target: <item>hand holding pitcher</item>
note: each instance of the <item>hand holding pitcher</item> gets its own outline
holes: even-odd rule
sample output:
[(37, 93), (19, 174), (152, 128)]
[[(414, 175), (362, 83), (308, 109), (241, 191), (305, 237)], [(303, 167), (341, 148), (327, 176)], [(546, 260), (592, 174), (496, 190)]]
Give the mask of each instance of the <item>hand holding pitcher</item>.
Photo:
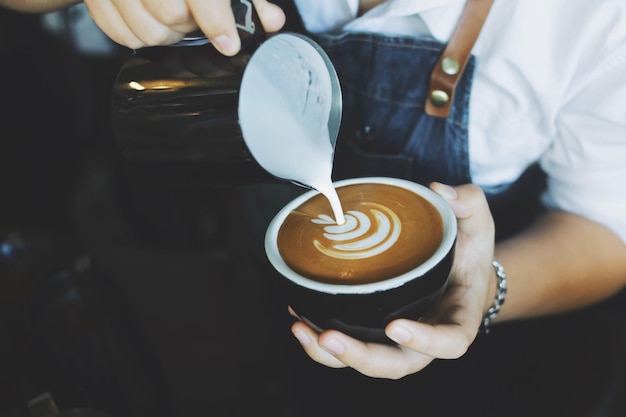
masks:
[(265, 31), (270, 32), (278, 31), (285, 24), (285, 16), (281, 8), (265, 0), (236, 1), (222, 0), (174, 0), (166, 2), (159, 0), (84, 0), (96, 24), (114, 41), (129, 48), (136, 49), (147, 46), (165, 45), (178, 42), (194, 31), (201, 30), (220, 52), (229, 56), (235, 55), (240, 49), (241, 44), (232, 8), (234, 3), (253, 3)]

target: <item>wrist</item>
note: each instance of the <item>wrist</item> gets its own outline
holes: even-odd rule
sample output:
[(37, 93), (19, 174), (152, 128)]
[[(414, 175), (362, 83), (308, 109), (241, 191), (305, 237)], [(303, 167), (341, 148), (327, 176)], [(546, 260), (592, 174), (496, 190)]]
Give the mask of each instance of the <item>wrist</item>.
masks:
[[(505, 301), (507, 289), (507, 278), (506, 273), (502, 265), (495, 259), (492, 262), (493, 270), (490, 281), (492, 282), (489, 292), (490, 296), (487, 300), (492, 300), (486, 309), (481, 324), (481, 330), (488, 335), (490, 332), (490, 326), (492, 322), (496, 317)], [(495, 275), (495, 285), (493, 285), (494, 279), (492, 279)]]
[(498, 290), (498, 279), (495, 267), (490, 263), (488, 271), (489, 271), (489, 276), (487, 284), (487, 291), (486, 297), (484, 301), (482, 312), (482, 317), (485, 317), (489, 309), (493, 306)]

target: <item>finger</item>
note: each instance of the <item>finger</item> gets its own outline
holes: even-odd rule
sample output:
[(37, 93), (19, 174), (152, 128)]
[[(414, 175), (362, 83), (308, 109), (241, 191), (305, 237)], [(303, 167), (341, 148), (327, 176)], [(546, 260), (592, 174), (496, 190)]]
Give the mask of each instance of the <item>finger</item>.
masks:
[(488, 279), (479, 279), (491, 276), (491, 261), (494, 255), (495, 227), (492, 215), (484, 193), (479, 187), (469, 184), (453, 187), (437, 183), (432, 183), (430, 188), (442, 196), (449, 203), (456, 215), (458, 224), (458, 236), (456, 244), (456, 251), (451, 275), (455, 276), (456, 283), (472, 286), (482, 294), (485, 287), (488, 283)]
[(139, 1), (135, 0), (120, 3), (111, 1), (85, 0), (86, 5), (93, 20), (109, 38), (118, 43), (133, 49), (137, 49), (146, 46), (174, 43), (184, 37), (184, 33), (171, 30), (154, 19)]
[(286, 17), (283, 10), (278, 6), (265, 0), (253, 0), (254, 5), (259, 17), (265, 31), (270, 33), (279, 31), (284, 26), (286, 19)]
[(459, 222), (459, 230), (467, 234), (472, 234), (488, 232), (492, 232), (494, 228), (493, 222), (487, 201), (484, 194), (480, 188), (472, 184), (467, 184), (454, 187), (435, 182), (429, 187), (444, 198), (451, 206)]
[(230, 4), (230, 0), (188, 0), (188, 5), (197, 25), (216, 48), (223, 54), (229, 56), (235, 55), (240, 50), (241, 44), (236, 27), (235, 19)]
[(113, 4), (108, 1), (96, 0), (83, 0), (91, 17), (99, 28), (113, 41), (121, 45), (126, 46), (132, 49), (137, 49), (146, 45), (132, 32), (119, 13)]
[(419, 322), (425, 324), (435, 325), (456, 323), (463, 327), (467, 335), (468, 340), (473, 339), (478, 332), (483, 312), (483, 307), (482, 298), (477, 296), (477, 291), (475, 286), (471, 284), (467, 285), (463, 279), (458, 283), (456, 279), (452, 278), (448, 284), (444, 294), (440, 300)]
[(181, 33), (189, 33), (197, 29), (196, 25), (190, 10), (185, 0), (141, 0), (144, 7), (156, 21), (174, 31)]
[(318, 341), (320, 347), (342, 363), (365, 375), (376, 378), (398, 379), (421, 370), (433, 361), (433, 357), (408, 349), (406, 347), (389, 344), (366, 343), (358, 340), (336, 331), (328, 331), (321, 334)]
[(116, 6), (116, 10), (136, 37), (140, 39), (145, 46), (163, 45), (173, 43), (183, 38), (187, 31), (178, 31), (171, 28), (157, 20), (153, 14), (146, 8), (141, 0), (113, 0), (112, 3)]
[(292, 325), (291, 332), (298, 340), (304, 350), (311, 359), (323, 365), (333, 368), (343, 368), (347, 366), (331, 354), (319, 346), (317, 341), (319, 334), (303, 322), (299, 321)]
[(475, 338), (477, 326), (473, 315), (466, 315), (459, 309), (457, 314), (452, 315), (453, 322), (433, 325), (403, 319), (395, 320), (388, 325), (385, 330), (388, 337), (410, 350), (432, 357), (440, 359), (456, 359), (464, 355)]
[(295, 318), (300, 319), (299, 315), (295, 312), (291, 306), (288, 306), (288, 310), (289, 314)]

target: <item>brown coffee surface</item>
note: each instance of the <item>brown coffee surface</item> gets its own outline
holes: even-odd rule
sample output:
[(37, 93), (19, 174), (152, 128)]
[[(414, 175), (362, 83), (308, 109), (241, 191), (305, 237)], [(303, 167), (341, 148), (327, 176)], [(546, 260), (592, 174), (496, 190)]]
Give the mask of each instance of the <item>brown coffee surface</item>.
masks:
[(441, 217), (434, 206), (421, 196), (398, 186), (374, 183), (348, 185), (336, 188), (347, 221), (342, 225), (337, 225), (327, 198), (319, 193), (291, 212), (280, 227), (277, 240), (279, 252), (287, 265), (303, 276), (322, 282), (351, 285), (375, 282), (391, 278), (415, 268), (431, 257), (442, 241), (443, 225)]

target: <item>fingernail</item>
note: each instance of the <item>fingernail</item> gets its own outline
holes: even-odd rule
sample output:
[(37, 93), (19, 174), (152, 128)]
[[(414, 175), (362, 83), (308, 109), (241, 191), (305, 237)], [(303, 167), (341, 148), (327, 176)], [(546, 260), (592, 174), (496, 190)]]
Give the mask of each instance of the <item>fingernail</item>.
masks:
[(229, 56), (235, 55), (238, 51), (240, 46), (238, 41), (226, 35), (218, 35), (213, 41), (217, 49), (222, 53)]
[(325, 341), (323, 345), (321, 347), (330, 352), (331, 354), (336, 355), (340, 355), (344, 353), (345, 351), (345, 347), (341, 342), (336, 339), (330, 339)]
[(388, 336), (393, 340), (399, 343), (403, 343), (409, 341), (412, 337), (410, 332), (405, 328), (401, 326), (393, 326), (389, 331), (389, 332)]
[(452, 187), (445, 184), (439, 183), (437, 183), (437, 187), (436, 189), (438, 194), (439, 194), (447, 200), (454, 200), (458, 197), (456, 190)]
[(301, 331), (298, 331), (294, 333), (294, 335), (303, 346), (308, 346), (310, 342), (310, 339), (306, 333)]

